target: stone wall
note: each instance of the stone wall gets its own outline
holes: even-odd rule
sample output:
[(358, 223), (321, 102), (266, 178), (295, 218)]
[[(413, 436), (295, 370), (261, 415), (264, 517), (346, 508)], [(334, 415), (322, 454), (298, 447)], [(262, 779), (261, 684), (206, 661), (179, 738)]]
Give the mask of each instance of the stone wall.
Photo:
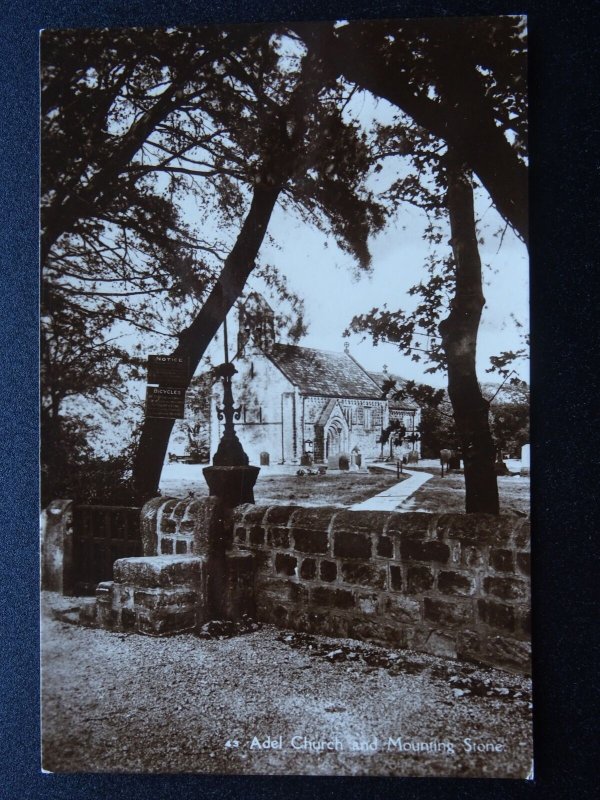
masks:
[[(332, 507), (259, 506), (245, 505), (229, 511), (214, 498), (193, 499), (155, 498), (142, 509), (143, 559), (125, 559), (115, 564), (115, 583), (99, 586), (97, 620), (106, 625), (159, 635), (197, 627), (204, 619), (239, 619), (244, 613), (280, 627), (339, 637), (347, 637), (525, 672), (529, 669), (530, 647), (529, 520), (511, 516), (350, 511)], [(187, 565), (191, 575), (178, 583), (168, 577)]]
[(234, 510), (233, 527), (234, 545), (255, 555), (255, 600), (258, 619), (283, 627), (334, 636), (355, 638), (450, 657), (477, 661), (507, 669), (528, 671), (530, 654), (529, 573), (529, 522), (521, 518), (478, 515), (347, 511), (334, 508), (261, 507), (246, 505)]

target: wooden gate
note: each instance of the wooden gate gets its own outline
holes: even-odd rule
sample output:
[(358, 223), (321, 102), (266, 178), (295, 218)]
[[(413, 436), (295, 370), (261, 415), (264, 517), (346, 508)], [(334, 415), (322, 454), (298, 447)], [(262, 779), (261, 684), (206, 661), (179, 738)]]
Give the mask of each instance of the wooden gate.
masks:
[(140, 508), (124, 506), (78, 505), (73, 508), (73, 594), (78, 595), (95, 595), (96, 584), (113, 579), (113, 564), (116, 559), (143, 555), (140, 531)]

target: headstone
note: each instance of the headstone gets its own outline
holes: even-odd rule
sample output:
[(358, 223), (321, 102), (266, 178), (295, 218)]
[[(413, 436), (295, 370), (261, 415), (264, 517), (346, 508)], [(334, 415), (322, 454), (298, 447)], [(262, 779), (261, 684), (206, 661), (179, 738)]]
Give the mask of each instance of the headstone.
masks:
[(313, 462), (313, 458), (311, 454), (306, 452), (301, 455), (301, 457), (300, 462), (301, 466), (308, 467), (312, 466)]
[(270, 456), (268, 452), (264, 451), (260, 453), (260, 466), (269, 466), (270, 462)]
[(327, 465), (330, 470), (332, 469), (335, 470), (339, 469), (339, 454), (328, 455)]
[(452, 451), (452, 454), (448, 462), (448, 468), (454, 470), (460, 469), (460, 456), (455, 452), (457, 451)]
[(339, 470), (349, 470), (350, 466), (350, 457), (346, 454), (339, 454)]
[(521, 447), (521, 475), (525, 476), (530, 474), (530, 444), (526, 444)]
[(362, 457), (361, 453), (356, 452), (352, 452), (351, 457), (351, 462), (352, 466), (357, 468), (359, 470), (362, 464)]

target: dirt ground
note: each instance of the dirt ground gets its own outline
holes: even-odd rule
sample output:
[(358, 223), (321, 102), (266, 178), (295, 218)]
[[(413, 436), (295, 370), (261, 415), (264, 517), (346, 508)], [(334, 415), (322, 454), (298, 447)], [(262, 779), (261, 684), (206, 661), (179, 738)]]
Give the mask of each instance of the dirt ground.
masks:
[(529, 680), (517, 675), (404, 651), (393, 651), (353, 641), (294, 634), (266, 626), (254, 632), (225, 639), (201, 639), (190, 634), (158, 639), (80, 627), (61, 620), (57, 615), (78, 600), (47, 593), (43, 599), (42, 645), (43, 649), (43, 767), (52, 772), (158, 772), (341, 775), (468, 776), (525, 778), (530, 774), (532, 753)]

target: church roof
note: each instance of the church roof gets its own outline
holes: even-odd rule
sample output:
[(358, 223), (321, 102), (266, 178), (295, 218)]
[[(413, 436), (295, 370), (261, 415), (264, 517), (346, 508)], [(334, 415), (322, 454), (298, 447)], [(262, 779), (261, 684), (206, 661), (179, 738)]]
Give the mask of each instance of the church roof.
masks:
[[(395, 381), (396, 389), (400, 390), (406, 385), (407, 381), (399, 376), (389, 373), (382, 373), (369, 372), (369, 375), (378, 386), (383, 387), (385, 382), (391, 380)], [(418, 410), (419, 405), (409, 398), (399, 400), (393, 399), (393, 392), (390, 392), (388, 399), (390, 409), (407, 410)]]
[(379, 387), (365, 370), (347, 353), (341, 353), (285, 344), (274, 344), (267, 354), (285, 376), (297, 387), (301, 393), (333, 397), (382, 399), (382, 393)]

